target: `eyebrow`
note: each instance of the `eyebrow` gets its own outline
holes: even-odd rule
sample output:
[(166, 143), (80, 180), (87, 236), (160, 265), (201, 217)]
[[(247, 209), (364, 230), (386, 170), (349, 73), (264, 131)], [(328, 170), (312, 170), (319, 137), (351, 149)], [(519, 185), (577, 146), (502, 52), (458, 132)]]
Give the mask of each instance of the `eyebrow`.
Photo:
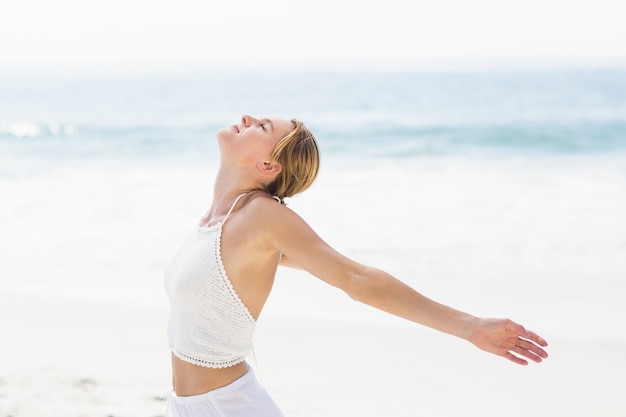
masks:
[(272, 122), (269, 118), (264, 118), (260, 119), (260, 122), (265, 122), (270, 125), (271, 130), (274, 131), (274, 126)]

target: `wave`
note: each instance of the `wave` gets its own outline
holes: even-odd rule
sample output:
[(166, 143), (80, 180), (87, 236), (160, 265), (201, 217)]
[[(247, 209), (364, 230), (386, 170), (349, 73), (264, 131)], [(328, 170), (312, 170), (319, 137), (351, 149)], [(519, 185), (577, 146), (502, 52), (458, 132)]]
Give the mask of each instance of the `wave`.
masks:
[(334, 151), (376, 153), (389, 156), (410, 156), (424, 154), (446, 154), (473, 151), (497, 151), (567, 153), (605, 152), (626, 150), (626, 122), (615, 121), (613, 122), (582, 122), (566, 124), (513, 124), (491, 125), (456, 125), (450, 126), (442, 125), (415, 127), (395, 126), (385, 127), (374, 127), (357, 130), (320, 129), (322, 137), (327, 137), (326, 142)]
[(4, 137), (19, 138), (34, 138), (50, 136), (72, 136), (76, 134), (77, 130), (76, 126), (72, 124), (52, 123), (41, 123), (25, 121), (15, 121), (7, 123), (0, 124), (0, 138)]
[[(626, 150), (626, 121), (579, 121), (574, 123), (516, 123), (487, 125), (483, 124), (415, 125), (381, 124), (375, 125), (361, 124), (359, 128), (318, 125), (313, 128), (324, 152), (340, 155), (366, 155), (396, 157), (408, 157), (476, 152), (586, 153), (621, 151)], [(56, 156), (65, 153), (76, 156), (98, 154), (103, 157), (112, 156), (172, 155), (205, 151), (215, 144), (214, 135), (219, 126), (201, 125), (164, 126), (152, 125), (122, 126), (101, 126), (52, 123), (14, 122), (0, 125), (0, 147), (8, 139), (12, 149), (44, 156), (47, 152)]]

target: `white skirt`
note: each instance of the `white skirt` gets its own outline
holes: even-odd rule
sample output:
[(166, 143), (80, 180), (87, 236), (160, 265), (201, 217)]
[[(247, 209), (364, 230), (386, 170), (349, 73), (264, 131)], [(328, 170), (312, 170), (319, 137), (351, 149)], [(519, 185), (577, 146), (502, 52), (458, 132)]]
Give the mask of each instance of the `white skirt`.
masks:
[(249, 369), (246, 374), (228, 385), (202, 394), (190, 396), (178, 396), (173, 392), (169, 393), (167, 401), (166, 417), (283, 417), (282, 412), (258, 381), (252, 369)]

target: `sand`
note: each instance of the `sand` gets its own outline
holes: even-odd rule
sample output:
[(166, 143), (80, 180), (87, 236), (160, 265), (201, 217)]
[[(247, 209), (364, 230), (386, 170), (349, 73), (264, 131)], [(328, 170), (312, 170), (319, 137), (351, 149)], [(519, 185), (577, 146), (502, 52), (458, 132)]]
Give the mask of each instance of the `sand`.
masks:
[[(304, 322), (276, 317), (261, 317), (255, 338), (256, 368), (261, 380), (288, 417), (403, 416), (585, 416), (626, 417), (623, 393), (626, 388), (626, 345), (567, 340), (550, 340), (550, 358), (543, 363), (521, 367), (479, 351), (466, 342), (426, 329), (406, 325), (390, 326), (308, 320)], [(166, 308), (133, 307), (129, 305), (1, 294), (0, 302), (0, 417), (155, 417), (164, 415), (164, 396), (169, 388), (169, 354), (166, 343)]]

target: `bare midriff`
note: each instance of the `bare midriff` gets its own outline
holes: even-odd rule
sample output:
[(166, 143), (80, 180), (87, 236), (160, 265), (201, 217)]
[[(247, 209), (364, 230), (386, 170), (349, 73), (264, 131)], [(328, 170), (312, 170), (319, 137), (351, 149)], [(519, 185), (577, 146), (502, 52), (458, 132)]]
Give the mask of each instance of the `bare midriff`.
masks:
[(227, 368), (211, 368), (199, 366), (182, 360), (172, 354), (172, 379), (173, 389), (177, 396), (189, 396), (201, 394), (223, 387), (233, 382), (246, 374), (248, 370), (248, 366), (245, 361)]

